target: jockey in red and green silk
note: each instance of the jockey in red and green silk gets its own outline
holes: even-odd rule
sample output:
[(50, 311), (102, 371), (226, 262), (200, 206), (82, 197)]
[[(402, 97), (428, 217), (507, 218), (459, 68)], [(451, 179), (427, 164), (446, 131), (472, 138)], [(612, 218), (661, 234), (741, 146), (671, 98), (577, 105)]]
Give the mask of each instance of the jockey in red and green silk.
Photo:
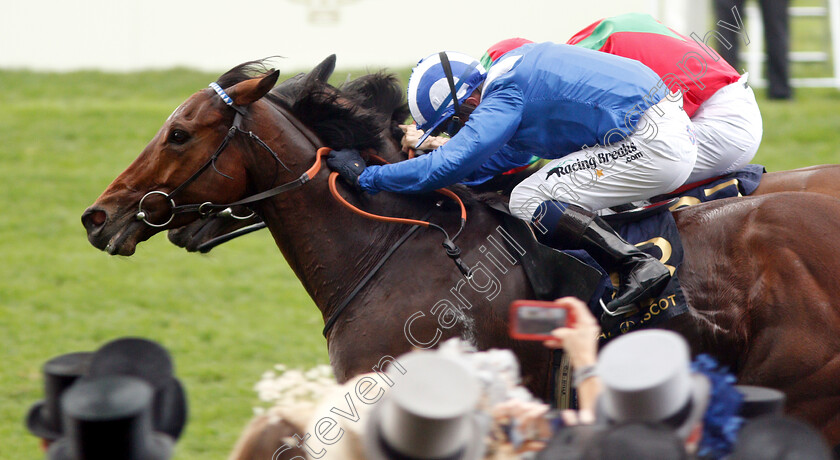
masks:
[[(688, 183), (734, 172), (750, 162), (758, 149), (763, 132), (761, 116), (753, 92), (747, 85), (747, 75), (742, 76), (706, 44), (685, 37), (646, 14), (630, 13), (597, 21), (574, 35), (566, 43), (640, 61), (661, 77), (671, 90), (683, 92), (684, 111), (691, 117), (698, 142), (698, 159)], [(511, 38), (499, 42), (490, 47), (480, 61), (488, 68), (506, 53), (532, 41), (522, 38)]]
[(659, 75), (672, 90), (683, 91), (684, 109), (691, 118), (702, 103), (709, 99), (718, 90), (741, 79), (739, 73), (709, 47), (700, 44), (679, 34), (646, 14), (627, 14), (595, 22), (569, 39), (567, 43), (640, 61)]

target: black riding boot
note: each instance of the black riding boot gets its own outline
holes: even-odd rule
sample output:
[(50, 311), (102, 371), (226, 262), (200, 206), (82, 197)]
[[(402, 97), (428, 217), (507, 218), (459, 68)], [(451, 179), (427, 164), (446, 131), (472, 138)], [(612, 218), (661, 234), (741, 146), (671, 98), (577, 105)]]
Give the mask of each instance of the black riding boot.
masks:
[(635, 246), (627, 242), (619, 235), (602, 219), (593, 213), (574, 205), (569, 205), (546, 236), (551, 240), (551, 245), (560, 249), (584, 249), (600, 264), (608, 271), (617, 271), (621, 280), (616, 297), (605, 306), (613, 314), (619, 308), (656, 295), (664, 288), (670, 277), (670, 271), (658, 260), (640, 250)]

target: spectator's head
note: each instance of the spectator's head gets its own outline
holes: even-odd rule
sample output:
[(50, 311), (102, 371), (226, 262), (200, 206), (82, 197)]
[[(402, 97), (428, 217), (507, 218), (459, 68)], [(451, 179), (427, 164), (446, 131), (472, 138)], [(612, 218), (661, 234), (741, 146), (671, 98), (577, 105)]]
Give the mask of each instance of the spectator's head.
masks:
[(50, 443), (60, 438), (62, 434), (62, 415), (60, 401), (62, 394), (78, 379), (86, 373), (92, 357), (92, 352), (77, 352), (62, 355), (52, 358), (44, 364), (42, 369), (44, 377), (44, 400), (37, 402), (30, 408), (26, 420), (27, 429), (34, 435), (42, 439), (45, 447)]
[[(326, 460), (366, 460), (364, 441), (366, 428), (372, 416), (373, 410), (380, 404), (383, 397), (389, 390), (388, 381), (381, 375), (372, 372), (358, 375), (341, 384), (336, 384), (330, 388), (326, 387), (318, 393), (322, 395), (318, 401), (313, 401), (313, 406), (304, 409), (307, 414), (297, 426), (306, 427), (312, 435), (306, 443), (306, 450), (311, 453), (308, 458), (312, 459), (316, 457)], [(287, 420), (301, 412), (301, 405), (272, 408), (281, 410)], [(352, 417), (340, 416), (337, 408), (346, 408)], [(296, 445), (289, 442), (290, 447)]]
[(517, 37), (506, 39), (496, 43), (487, 49), (487, 50), (480, 60), (481, 64), (486, 68), (488, 68), (504, 54), (521, 46), (526, 44), (533, 43), (531, 40)]
[(476, 410), (480, 388), (475, 378), (463, 365), (434, 352), (418, 352), (403, 355), (397, 360), (405, 372), (394, 371), (394, 364), (388, 374), (395, 383), (390, 392), (379, 401), (374, 408), (365, 431), (365, 449), (368, 460), (388, 460), (398, 458), (429, 459), (446, 458), (458, 458), (462, 460), (475, 460), (483, 458), (487, 434), (487, 426)]
[(443, 130), (453, 136), (469, 114), (462, 110), (477, 105), (477, 101), (468, 100), (483, 82), (486, 75), (485, 69), (476, 59), (460, 53), (448, 51), (431, 55), (421, 60), (414, 68), (409, 79), (407, 93), (409, 108), (418, 128), (425, 132), (417, 145), (421, 145), (427, 136), (439, 130)]
[(165, 433), (177, 441), (186, 423), (187, 415), (187, 404), (184, 388), (174, 374), (174, 366), (169, 353), (164, 347), (152, 341), (141, 338), (126, 337), (117, 339), (107, 343), (93, 354), (87, 377), (96, 377), (110, 375), (124, 375), (139, 378), (151, 386), (154, 391), (152, 407), (152, 422), (155, 430)]
[(735, 460), (828, 460), (833, 459), (831, 450), (818, 431), (809, 425), (794, 418), (778, 415), (770, 415), (751, 420), (744, 426), (739, 435), (730, 459)]
[(691, 372), (689, 347), (685, 340), (674, 332), (662, 330), (643, 330), (622, 336), (607, 344), (600, 353), (597, 366), (604, 388), (598, 402), (598, 415), (601, 420), (611, 424), (634, 423), (660, 423), (672, 428), (680, 438), (689, 443), (696, 443), (702, 432), (703, 417), (708, 404), (711, 386), (709, 380), (701, 374)]
[(592, 437), (589, 442), (581, 459), (587, 460), (644, 460), (648, 459), (667, 460), (682, 460), (688, 458), (683, 442), (672, 429), (663, 425), (640, 423), (631, 423), (612, 426)]
[(152, 428), (152, 404), (154, 391), (145, 381), (133, 377), (112, 375), (82, 380), (72, 386), (61, 399), (65, 433), (63, 438), (53, 444), (48, 451), (48, 460), (165, 460), (170, 458), (172, 451), (172, 440), (166, 435), (154, 432)]
[(293, 422), (285, 418), (279, 413), (271, 410), (267, 413), (256, 417), (247, 425), (230, 455), (228, 460), (293, 460), (307, 457), (306, 453), (302, 448), (298, 448), (294, 436), (297, 435), (302, 438), (307, 431)]

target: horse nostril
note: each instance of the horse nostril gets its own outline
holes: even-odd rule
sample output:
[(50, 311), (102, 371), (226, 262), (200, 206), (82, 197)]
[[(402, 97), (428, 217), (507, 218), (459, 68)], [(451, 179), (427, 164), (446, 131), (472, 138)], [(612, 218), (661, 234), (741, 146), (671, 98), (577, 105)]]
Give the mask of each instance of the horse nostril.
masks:
[(105, 221), (106, 220), (106, 216), (105, 212), (101, 211), (94, 211), (91, 215), (91, 220), (94, 225), (98, 226), (102, 225)]
[(93, 230), (103, 225), (107, 219), (107, 215), (104, 211), (97, 209), (89, 209), (84, 212), (82, 218), (82, 222), (85, 228), (89, 231)]

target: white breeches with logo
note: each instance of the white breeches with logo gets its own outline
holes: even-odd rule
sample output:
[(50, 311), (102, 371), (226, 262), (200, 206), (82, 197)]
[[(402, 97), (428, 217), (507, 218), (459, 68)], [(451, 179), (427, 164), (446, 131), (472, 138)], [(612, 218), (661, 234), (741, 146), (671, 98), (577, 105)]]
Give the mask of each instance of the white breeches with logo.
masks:
[(682, 108), (682, 95), (672, 94), (644, 112), (633, 133), (616, 142), (581, 150), (552, 161), (517, 185), (511, 193), (509, 206), (512, 214), (528, 221), (542, 201), (554, 200), (576, 205), (591, 211), (643, 200), (672, 191), (686, 182), (694, 167), (697, 156), (697, 144), (691, 121)]

